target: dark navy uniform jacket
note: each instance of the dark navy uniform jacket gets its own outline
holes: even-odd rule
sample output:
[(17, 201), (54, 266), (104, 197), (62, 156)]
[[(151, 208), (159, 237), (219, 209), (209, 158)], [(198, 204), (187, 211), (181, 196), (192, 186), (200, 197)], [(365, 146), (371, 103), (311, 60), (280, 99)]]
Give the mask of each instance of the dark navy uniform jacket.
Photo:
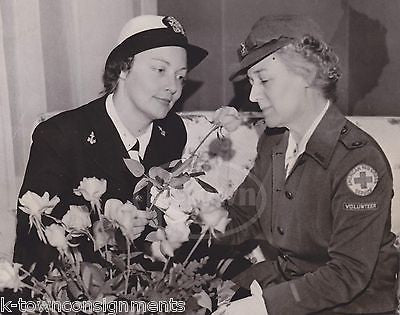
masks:
[(284, 161), (288, 138), (288, 131), (281, 129), (267, 129), (259, 140), (257, 157), (253, 168), (227, 205), (232, 221), (228, 226), (227, 241), (237, 244), (252, 238), (260, 238), (266, 241), (268, 249), (264, 253), (268, 260), (257, 264), (233, 279), (246, 288), (255, 278), (262, 286), (268, 312), (272, 315), (321, 313), (327, 311), (340, 314), (351, 313), (363, 314), (392, 311), (396, 306), (396, 275), (398, 267), (398, 259), (393, 243), (395, 237), (391, 232), (391, 200), (393, 195), (391, 169), (383, 152), (371, 137), (347, 120), (332, 104), (310, 139), (303, 154), (298, 159), (289, 176), (285, 179)]
[[(20, 198), (28, 189), (42, 196), (45, 191), (49, 192), (51, 198), (56, 194), (61, 200), (51, 214), (59, 219), (66, 213), (70, 205), (83, 205), (86, 200), (73, 194), (73, 189), (78, 187), (83, 177), (94, 177), (107, 179), (107, 191), (102, 197), (103, 204), (108, 198), (117, 198), (124, 202), (131, 199), (134, 188), (139, 179), (133, 176), (126, 167), (123, 158), (130, 158), (117, 131), (106, 111), (105, 104), (106, 96), (78, 108), (64, 112), (41, 123), (35, 129), (28, 163), (22, 187), (20, 191)], [(143, 163), (147, 171), (150, 167), (162, 165), (170, 161), (180, 158), (185, 145), (187, 136), (185, 127), (181, 118), (174, 113), (170, 113), (163, 119), (154, 121), (151, 138), (146, 150)], [(18, 210), (17, 227), (17, 236), (15, 248), (14, 261), (22, 263), (28, 268), (34, 262), (38, 262), (34, 273), (40, 276), (47, 273), (49, 262), (57, 256), (57, 251), (39, 240), (34, 227), (28, 234), (29, 228), (28, 215)], [(88, 139), (93, 132), (95, 141)]]

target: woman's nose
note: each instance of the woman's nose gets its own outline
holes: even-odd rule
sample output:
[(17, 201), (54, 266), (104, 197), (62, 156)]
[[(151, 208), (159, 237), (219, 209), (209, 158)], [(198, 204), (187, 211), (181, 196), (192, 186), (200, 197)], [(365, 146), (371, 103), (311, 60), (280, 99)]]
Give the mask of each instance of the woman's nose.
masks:
[(249, 100), (252, 102), (258, 102), (260, 93), (260, 89), (258, 85), (259, 84), (253, 84), (251, 87), (250, 95), (249, 96)]
[(166, 88), (172, 95), (176, 93), (178, 88), (177, 83), (176, 77), (175, 75), (167, 78)]

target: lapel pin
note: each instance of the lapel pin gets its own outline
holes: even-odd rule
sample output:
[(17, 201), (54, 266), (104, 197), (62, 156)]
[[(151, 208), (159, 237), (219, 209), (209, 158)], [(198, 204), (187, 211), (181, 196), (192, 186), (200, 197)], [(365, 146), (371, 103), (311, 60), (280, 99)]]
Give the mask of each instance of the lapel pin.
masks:
[(160, 132), (160, 133), (162, 136), (166, 136), (166, 131), (160, 126), (158, 126), (158, 128)]
[(92, 131), (87, 139), (87, 143), (88, 142), (92, 145), (96, 143), (96, 140), (94, 132)]

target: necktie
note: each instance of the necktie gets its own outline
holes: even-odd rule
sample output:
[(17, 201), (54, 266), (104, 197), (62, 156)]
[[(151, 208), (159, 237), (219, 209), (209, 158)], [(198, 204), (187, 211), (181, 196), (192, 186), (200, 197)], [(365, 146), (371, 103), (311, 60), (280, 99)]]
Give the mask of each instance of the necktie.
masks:
[(139, 154), (139, 141), (137, 140), (134, 146), (128, 150), (128, 153), (131, 159), (134, 159), (138, 161), (141, 161)]

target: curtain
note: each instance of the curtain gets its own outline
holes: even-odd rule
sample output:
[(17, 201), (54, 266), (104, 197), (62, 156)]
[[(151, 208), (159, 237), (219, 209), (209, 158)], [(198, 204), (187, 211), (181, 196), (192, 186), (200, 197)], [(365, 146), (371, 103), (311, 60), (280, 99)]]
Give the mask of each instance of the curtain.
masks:
[(0, 258), (12, 259), (15, 236), (15, 212), (18, 191), (21, 184), (27, 161), (33, 128), (43, 113), (70, 109), (83, 104), (97, 97), (102, 88), (101, 76), (106, 58), (117, 39), (119, 31), (125, 22), (136, 15), (157, 13), (157, 0), (121, 0), (117, 1), (101, 0), (24, 0), (0, 0), (0, 156)]
[(15, 202), (16, 186), (14, 157), (12, 135), (11, 116), (9, 104), (9, 99), (7, 79), (7, 74), (5, 62), (5, 54), (3, 42), (3, 25), (2, 16), (0, 13), (0, 135), (1, 133), (0, 142), (0, 211), (1, 215), (0, 226), (0, 236), (1, 240), (8, 239), (11, 241), (5, 242), (1, 242), (0, 251), (0, 258), (11, 259), (12, 247), (12, 242), (15, 236), (15, 232), (13, 228), (15, 223), (14, 216), (15, 211), (13, 209)]

